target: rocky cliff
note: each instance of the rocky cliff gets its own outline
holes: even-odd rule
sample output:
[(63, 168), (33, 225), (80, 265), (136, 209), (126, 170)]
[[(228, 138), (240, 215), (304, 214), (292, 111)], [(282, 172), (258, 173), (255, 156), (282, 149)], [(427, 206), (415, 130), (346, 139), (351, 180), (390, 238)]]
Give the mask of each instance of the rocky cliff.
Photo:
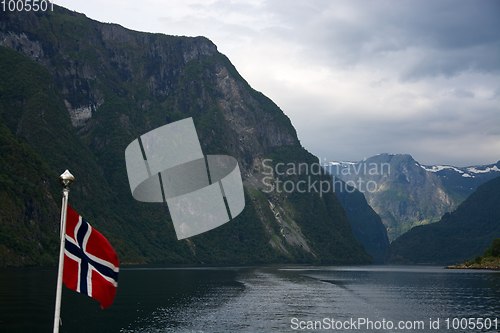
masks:
[[(55, 6), (54, 12), (7, 13), (0, 17), (0, 41), (3, 63), (0, 69), (2, 80), (0, 99), (1, 121), (18, 143), (25, 143), (34, 159), (40, 159), (47, 167), (47, 186), (50, 190), (39, 203), (53, 235), (57, 229), (56, 209), (60, 196), (56, 181), (58, 175), (68, 168), (77, 177), (69, 196), (72, 206), (107, 236), (125, 262), (199, 263), (297, 262), (346, 263), (367, 262), (371, 260), (353, 235), (344, 211), (334, 194), (264, 191), (264, 159), (274, 166), (277, 162), (314, 164), (318, 160), (302, 148), (290, 121), (272, 101), (249, 86), (224, 55), (220, 54), (214, 44), (204, 37), (189, 38), (137, 32), (126, 29), (118, 25), (96, 22), (80, 14)], [(125, 147), (134, 139), (152, 129), (188, 117), (193, 118), (204, 154), (223, 154), (237, 157), (245, 186), (246, 207), (243, 213), (231, 222), (211, 231), (184, 241), (177, 242), (166, 205), (142, 203), (133, 200), (127, 180), (124, 155)], [(11, 255), (3, 264), (22, 264), (23, 251), (3, 242), (13, 232), (2, 230), (3, 246)], [(19, 219), (4, 209), (0, 211), (2, 221)], [(54, 255), (46, 246), (38, 252)], [(30, 197), (26, 194), (17, 194), (21, 201)], [(271, 179), (278, 179), (279, 175), (271, 174)], [(34, 255), (33, 263), (41, 263)], [(7, 169), (5, 177), (12, 177)]]
[(329, 172), (345, 181), (349, 185), (354, 186), (364, 194), (369, 204), (380, 216), (387, 229), (390, 242), (415, 226), (436, 222), (445, 213), (454, 209), (465, 198), (444, 187), (441, 180), (436, 174), (425, 170), (409, 155), (380, 154), (356, 163), (330, 163), (326, 168)]
[(500, 175), (499, 163), (488, 165), (465, 167), (444, 166), (438, 165), (430, 166), (422, 165), (407, 154), (379, 154), (359, 162), (331, 162), (324, 165), (326, 170), (363, 192), (368, 202), (381, 217), (391, 241), (395, 239), (413, 227), (438, 221), (444, 213), (452, 211), (482, 184)]
[(367, 202), (363, 194), (354, 187), (348, 185), (340, 179), (333, 177), (333, 181), (335, 188), (335, 192), (346, 212), (348, 220), (350, 221), (351, 227), (356, 238), (364, 247), (377, 264), (384, 263), (386, 250), (389, 242), (387, 231), (380, 217)]
[(483, 184), (452, 212), (444, 214), (439, 222), (414, 228), (390, 244), (387, 250), (387, 262), (392, 263), (454, 264), (466, 260), (470, 260), (479, 255), (491, 244), (493, 239), (500, 237), (500, 176)]

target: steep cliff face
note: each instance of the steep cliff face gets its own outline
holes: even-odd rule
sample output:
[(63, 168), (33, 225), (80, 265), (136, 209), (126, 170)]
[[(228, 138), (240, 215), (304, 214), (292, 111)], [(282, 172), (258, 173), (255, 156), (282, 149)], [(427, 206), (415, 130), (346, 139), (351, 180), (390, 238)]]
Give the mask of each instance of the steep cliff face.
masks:
[(380, 216), (387, 229), (389, 240), (393, 240), (415, 226), (438, 221), (443, 214), (455, 208), (464, 198), (443, 186), (442, 180), (434, 173), (425, 170), (409, 155), (380, 154), (357, 163), (331, 163), (326, 168), (329, 172), (362, 191), (370, 205)]
[(335, 192), (345, 210), (352, 229), (355, 236), (358, 241), (363, 244), (366, 250), (374, 260), (378, 264), (384, 263), (386, 249), (389, 245), (389, 241), (386, 229), (380, 217), (367, 202), (365, 196), (358, 190), (354, 187), (349, 185), (334, 176), (333, 181), (335, 188)]
[[(135, 32), (113, 24), (105, 24), (90, 20), (83, 15), (55, 6), (54, 12), (38, 13), (8, 13), (0, 17), (0, 43), (32, 59), (22, 58), (3, 47), (3, 55), (19, 65), (16, 71), (2, 70), (13, 80), (22, 75), (24, 68), (44, 67), (48, 74), (27, 73), (32, 85), (54, 88), (51, 92), (29, 89), (22, 94), (15, 89), (2, 96), (2, 120), (13, 134), (26, 141), (47, 165), (54, 181), (68, 167), (76, 177), (70, 199), (75, 209), (101, 229), (128, 262), (211, 262), (215, 263), (274, 262), (278, 261), (348, 263), (370, 261), (368, 255), (355, 240), (344, 212), (335, 196), (331, 193), (321, 196), (316, 193), (266, 193), (262, 191), (263, 160), (270, 156), (273, 164), (279, 161), (313, 163), (318, 161), (300, 146), (294, 129), (289, 120), (275, 104), (262, 94), (251, 89), (224, 55), (218, 53), (215, 45), (203, 37), (190, 38)], [(234, 156), (238, 160), (246, 188), (246, 209), (235, 220), (209, 232), (183, 241), (176, 241), (166, 205), (141, 203), (132, 199), (127, 179), (124, 156), (125, 147), (134, 139), (150, 130), (187, 117), (193, 117), (204, 154), (224, 154)], [(11, 106), (24, 104), (39, 92), (45, 94), (49, 104), (32, 108), (40, 113), (45, 108), (45, 117), (29, 117), (26, 109)], [(57, 186), (52, 186), (52, 197), (58, 197)], [(24, 120), (30, 126), (22, 126)]]
[(483, 252), (491, 243), (493, 239), (500, 236), (500, 176), (481, 185), (453, 212), (444, 214), (438, 222), (428, 225), (419, 226), (411, 230), (389, 245), (387, 251), (387, 262), (394, 263), (453, 264), (472, 259)]

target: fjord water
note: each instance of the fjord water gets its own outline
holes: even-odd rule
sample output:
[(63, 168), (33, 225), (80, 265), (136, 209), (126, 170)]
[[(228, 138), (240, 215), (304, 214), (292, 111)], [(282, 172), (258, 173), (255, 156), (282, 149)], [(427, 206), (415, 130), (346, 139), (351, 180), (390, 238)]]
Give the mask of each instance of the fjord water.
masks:
[[(349, 330), (376, 332), (477, 332), (489, 330), (447, 329), (445, 320), (456, 318), (500, 318), (500, 273), (491, 271), (447, 270), (440, 267), (416, 266), (312, 266), (279, 265), (273, 266), (223, 267), (123, 267), (120, 272), (119, 289), (114, 303), (109, 309), (101, 310), (98, 302), (65, 288), (63, 292), (61, 332), (287, 332), (300, 331), (300, 325), (306, 329), (308, 321), (356, 321), (360, 318), (373, 322), (374, 328), (357, 326)], [(0, 332), (50, 332), (52, 328), (55, 294), (56, 268), (0, 268)], [(401, 321), (407, 325), (423, 321), (423, 329), (400, 330), (396, 326)], [(375, 329), (378, 323), (391, 321), (395, 327)], [(439, 329), (431, 329), (430, 321), (435, 323), (439, 318)], [(500, 329), (493, 326), (489, 331), (496, 332)], [(333, 331), (322, 324), (323, 331)], [(315, 330), (304, 331), (321, 331), (317, 325)]]

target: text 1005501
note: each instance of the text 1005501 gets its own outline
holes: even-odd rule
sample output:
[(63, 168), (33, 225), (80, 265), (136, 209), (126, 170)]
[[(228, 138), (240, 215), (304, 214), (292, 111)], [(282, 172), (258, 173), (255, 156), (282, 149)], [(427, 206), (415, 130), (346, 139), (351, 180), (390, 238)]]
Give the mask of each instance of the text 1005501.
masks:
[(45, 12), (46, 11), (53, 11), (53, 5), (54, 7), (53, 1), (45, 0), (1, 0), (1, 7), (4, 12), (8, 11), (11, 12), (27, 12), (32, 11), (36, 12), (41, 11)]

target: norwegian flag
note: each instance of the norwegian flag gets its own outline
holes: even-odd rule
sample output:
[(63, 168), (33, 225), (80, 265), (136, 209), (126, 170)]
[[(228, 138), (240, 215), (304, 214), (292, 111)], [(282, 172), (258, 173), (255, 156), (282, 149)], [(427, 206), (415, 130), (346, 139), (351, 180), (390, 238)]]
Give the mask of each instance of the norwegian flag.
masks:
[(100, 302), (103, 309), (111, 305), (114, 299), (117, 287), (117, 283), (119, 267), (119, 263), (117, 255), (105, 237), (92, 227), (68, 205), (67, 212), (63, 276), (63, 281), (68, 288), (93, 298)]

